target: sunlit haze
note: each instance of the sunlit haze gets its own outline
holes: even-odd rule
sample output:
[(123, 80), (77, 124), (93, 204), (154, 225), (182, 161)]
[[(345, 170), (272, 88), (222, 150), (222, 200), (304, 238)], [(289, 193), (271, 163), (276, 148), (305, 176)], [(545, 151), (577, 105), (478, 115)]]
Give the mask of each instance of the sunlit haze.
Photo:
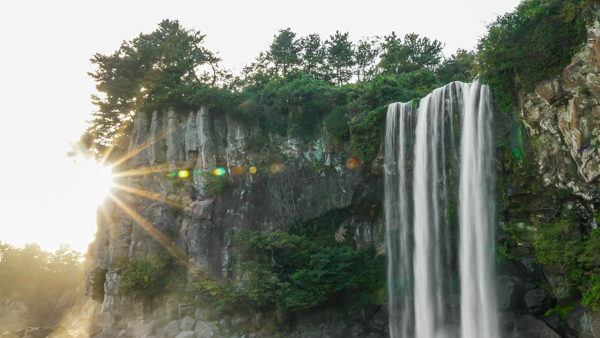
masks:
[(98, 2), (78, 1), (1, 1), (0, 6), (0, 34), (2, 45), (0, 56), (0, 108), (2, 112), (0, 126), (0, 241), (18, 245), (34, 242), (49, 250), (55, 250), (62, 242), (84, 252), (95, 233), (95, 210), (110, 186), (108, 169), (81, 159), (66, 157), (71, 142), (77, 140), (94, 109), (89, 96), (95, 92), (94, 84), (87, 72), (94, 70), (88, 59), (96, 52), (108, 53), (117, 49), (121, 42), (132, 38), (141, 32), (151, 32), (162, 19), (179, 19), (185, 27), (196, 28), (206, 35), (206, 47), (219, 53), (225, 68), (238, 71), (265, 49), (278, 29), (288, 27), (300, 35), (318, 33), (325, 37), (339, 30), (349, 32), (352, 39), (385, 34), (395, 31), (400, 35), (413, 32), (445, 42), (445, 54), (449, 55), (459, 48), (473, 49), (488, 24), (498, 15), (514, 8), (520, 0), (467, 0), (321, 1), (307, 0), (293, 4), (282, 1), (111, 1)]

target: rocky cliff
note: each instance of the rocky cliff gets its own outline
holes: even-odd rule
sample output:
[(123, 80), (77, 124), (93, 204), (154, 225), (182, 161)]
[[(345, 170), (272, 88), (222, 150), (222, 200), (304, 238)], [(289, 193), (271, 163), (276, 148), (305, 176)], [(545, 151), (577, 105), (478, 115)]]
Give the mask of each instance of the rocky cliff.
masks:
[[(120, 293), (123, 265), (119, 263), (169, 252), (185, 270), (180, 288), (186, 289), (200, 276), (216, 280), (240, 281), (245, 277), (236, 261), (232, 235), (237, 228), (273, 232), (325, 218), (334, 226), (332, 233), (337, 241), (350, 241), (357, 250), (374, 245), (380, 255), (384, 253), (381, 168), (357, 160), (348, 145), (331, 147), (322, 139), (307, 146), (296, 140), (270, 136), (270, 151), (252, 149), (258, 126), (244, 124), (229, 114), (215, 114), (204, 107), (186, 114), (171, 111), (149, 114), (137, 113), (127, 137), (128, 149), (115, 157), (117, 184), (114, 194), (99, 210), (97, 236), (88, 253), (88, 294), (98, 301), (89, 333), (107, 337), (118, 336), (155, 337), (270, 336), (275, 334), (269, 313), (258, 312), (248, 317), (234, 315), (215, 318), (207, 314), (207, 309), (195, 305), (195, 300), (170, 293), (142, 299)], [(561, 295), (562, 270), (539, 263), (530, 240), (515, 244), (509, 228), (549, 220), (574, 210), (579, 221), (576, 233), (585, 235), (598, 226), (594, 217), (600, 197), (600, 24), (597, 20), (589, 29), (588, 43), (559, 77), (542, 82), (532, 92), (522, 91), (519, 95), (519, 122), (513, 123), (498, 119), (499, 184), (500, 242), (508, 244), (511, 255), (509, 262), (499, 263), (498, 287), (504, 333), (512, 337), (600, 337), (600, 315), (578, 304), (566, 314), (550, 311), (574, 296)], [(297, 316), (287, 330), (286, 336), (311, 337), (379, 337), (387, 335), (385, 303), (354, 307), (347, 311), (331, 303)], [(513, 165), (500, 146), (507, 141), (500, 138), (509, 138), (525, 151)], [(512, 135), (519, 135), (521, 122), (527, 128), (516, 142)], [(529, 168), (524, 161), (535, 159)]]
[[(329, 150), (321, 140), (303, 148), (293, 140), (271, 139), (278, 149), (275, 153), (259, 153), (248, 151), (246, 146), (253, 133), (252, 127), (240, 123), (228, 115), (216, 115), (203, 108), (184, 116), (170, 112), (150, 115), (138, 114), (134, 118), (127, 151), (120, 160), (115, 197), (106, 201), (98, 213), (98, 228), (96, 239), (89, 249), (89, 279), (104, 279), (102, 305), (97, 316), (105, 335), (138, 335), (136, 325), (154, 320), (156, 327), (142, 326), (154, 334), (170, 336), (171, 329), (155, 330), (185, 316), (194, 316), (195, 310), (168, 297), (144, 303), (119, 294), (120, 271), (115, 262), (124, 258), (132, 260), (169, 251), (186, 265), (188, 282), (201, 275), (217, 279), (235, 279), (238, 272), (234, 263), (229, 260), (232, 255), (231, 233), (235, 228), (270, 231), (285, 230), (293, 223), (303, 223), (333, 214), (343, 215), (337, 222), (336, 237), (352, 239), (357, 247), (375, 245), (383, 252), (383, 227), (382, 214), (379, 210), (382, 177), (367, 172), (358, 160), (352, 157), (347, 149)], [(365, 333), (378, 308), (360, 315), (366, 324), (353, 329), (359, 334)], [(383, 331), (384, 323), (375, 321), (375, 331)], [(210, 174), (215, 170), (223, 170), (224, 178)], [(161, 304), (175, 306), (175, 310), (166, 312)], [(320, 332), (316, 325), (307, 332)], [(333, 335), (338, 336), (347, 329), (342, 326), (341, 331)]]

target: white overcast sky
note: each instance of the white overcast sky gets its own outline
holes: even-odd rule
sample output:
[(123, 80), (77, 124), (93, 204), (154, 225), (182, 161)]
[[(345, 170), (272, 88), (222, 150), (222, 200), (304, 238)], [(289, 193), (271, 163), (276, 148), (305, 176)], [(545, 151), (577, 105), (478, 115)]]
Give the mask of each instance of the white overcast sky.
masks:
[(96, 52), (108, 53), (117, 49), (122, 40), (131, 39), (141, 32), (151, 32), (162, 19), (179, 19), (184, 26), (197, 29), (207, 35), (206, 46), (220, 55), (226, 68), (237, 70), (254, 59), (259, 52), (266, 49), (278, 29), (289, 27), (300, 35), (319, 32), (324, 38), (338, 30), (349, 32), (354, 41), (366, 36), (385, 35), (395, 30), (399, 35), (414, 32), (445, 42), (445, 53), (450, 54), (459, 48), (472, 49), (485, 31), (485, 27), (497, 16), (514, 8), (520, 0), (373, 0), (367, 1), (337, 0), (263, 0), (163, 1), (151, 0), (55, 1), (0, 0), (0, 240), (18, 245), (28, 242), (37, 242), (51, 250), (63, 242), (83, 251), (95, 232), (93, 205), (84, 205), (87, 178), (64, 155), (69, 148), (69, 142), (77, 139), (93, 109), (89, 99), (95, 86), (86, 73), (92, 70), (89, 59)]

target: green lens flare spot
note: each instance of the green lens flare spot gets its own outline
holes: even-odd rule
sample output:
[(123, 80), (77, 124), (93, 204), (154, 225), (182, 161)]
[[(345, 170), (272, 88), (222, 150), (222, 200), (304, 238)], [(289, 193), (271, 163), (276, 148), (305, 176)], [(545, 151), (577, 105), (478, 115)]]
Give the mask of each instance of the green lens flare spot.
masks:
[(225, 175), (226, 171), (225, 168), (221, 167), (216, 167), (218, 168), (214, 168), (211, 172), (211, 175), (216, 176), (221, 176)]

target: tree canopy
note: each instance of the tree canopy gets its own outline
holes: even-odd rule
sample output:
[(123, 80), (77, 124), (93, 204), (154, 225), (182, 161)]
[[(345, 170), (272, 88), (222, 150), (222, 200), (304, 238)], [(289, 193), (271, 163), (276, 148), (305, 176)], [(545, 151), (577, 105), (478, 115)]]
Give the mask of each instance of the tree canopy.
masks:
[(205, 36), (198, 31), (185, 29), (176, 21), (164, 20), (153, 33), (140, 35), (132, 40), (123, 42), (119, 49), (113, 53), (107, 55), (96, 53), (90, 61), (96, 66), (96, 70), (90, 74), (95, 81), (99, 94), (93, 96), (93, 103), (99, 108), (93, 118), (92, 125), (89, 131), (100, 144), (107, 145), (125, 129), (134, 112), (141, 111), (149, 112), (167, 109), (184, 110), (196, 105), (199, 97), (206, 93), (206, 88), (213, 86), (223, 74), (218, 67), (219, 58), (203, 46)]

